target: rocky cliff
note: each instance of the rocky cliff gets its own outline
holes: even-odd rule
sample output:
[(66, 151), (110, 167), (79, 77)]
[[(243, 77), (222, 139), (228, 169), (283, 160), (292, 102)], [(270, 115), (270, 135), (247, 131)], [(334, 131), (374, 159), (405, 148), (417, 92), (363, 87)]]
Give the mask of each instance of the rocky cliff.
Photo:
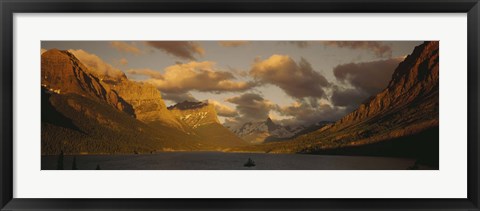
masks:
[(185, 101), (169, 107), (168, 108), (172, 114), (184, 122), (190, 127), (194, 129), (203, 125), (215, 123), (220, 124), (219, 120), (218, 120), (216, 111), (215, 110), (214, 105), (210, 104), (207, 102), (191, 102)]
[(439, 67), (439, 42), (427, 42), (415, 48), (412, 54), (407, 56), (404, 61), (399, 64), (392, 76), (392, 78), (387, 88), (366, 103), (361, 105), (358, 109), (342, 118), (334, 126), (341, 128), (383, 113), (391, 112), (392, 109), (398, 108), (427, 98), (432, 95), (438, 95)]
[(132, 115), (133, 113), (132, 107), (107, 86), (102, 85), (102, 80), (89, 72), (87, 67), (80, 62), (74, 55), (67, 51), (61, 51), (57, 49), (52, 49), (42, 54), (41, 65), (41, 83), (43, 87), (50, 91), (58, 94), (63, 93), (65, 94), (72, 93), (87, 97), (90, 97), (105, 102), (119, 110)]
[(127, 102), (132, 106), (136, 118), (143, 122), (159, 124), (169, 127), (175, 128), (188, 133), (188, 128), (177, 119), (167, 108), (158, 89), (152, 85), (128, 80), (129, 79), (123, 79), (125, 80), (110, 81), (106, 84)]

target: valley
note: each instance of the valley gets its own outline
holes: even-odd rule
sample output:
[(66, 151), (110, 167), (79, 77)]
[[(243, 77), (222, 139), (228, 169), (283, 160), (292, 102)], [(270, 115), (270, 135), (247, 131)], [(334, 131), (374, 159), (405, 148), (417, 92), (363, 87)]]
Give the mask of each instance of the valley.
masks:
[[(42, 169), (55, 169), (56, 158), (61, 154), (66, 156), (66, 163), (74, 156), (89, 170), (97, 164), (107, 169), (245, 169), (239, 164), (251, 156), (259, 165), (255, 169), (284, 169), (405, 169), (415, 164), (422, 165), (426, 169), (439, 168), (439, 42), (431, 41), (417, 46), (395, 69), (387, 86), (381, 91), (367, 99), (351, 112), (335, 121), (320, 118), (309, 124), (287, 125), (269, 117), (259, 121), (245, 121), (234, 127), (222, 123), (219, 118), (219, 111), (211, 100), (195, 101), (184, 100), (167, 106), (160, 90), (150, 83), (130, 79), (123, 72), (109, 73), (98, 73), (67, 50), (50, 49), (41, 55), (42, 86), (41, 91), (41, 141)], [(173, 161), (159, 164), (156, 159)], [(208, 162), (208, 166), (198, 162)]]

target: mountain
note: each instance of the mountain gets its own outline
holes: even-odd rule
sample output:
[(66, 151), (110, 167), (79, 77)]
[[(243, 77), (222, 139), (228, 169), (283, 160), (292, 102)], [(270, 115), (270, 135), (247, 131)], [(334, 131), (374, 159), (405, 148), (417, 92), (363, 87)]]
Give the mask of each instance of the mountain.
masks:
[[(99, 154), (124, 153), (148, 153), (158, 151), (181, 150), (196, 150), (204, 147), (196, 136), (183, 132), (191, 129), (176, 118), (167, 109), (157, 90), (149, 86), (129, 81), (124, 77), (117, 80), (104, 80), (98, 77), (84, 65), (72, 54), (67, 51), (52, 49), (42, 54), (42, 124), (42, 154), (57, 154), (63, 151), (68, 154), (89, 153)], [(132, 93), (138, 93), (137, 97)]]
[(130, 105), (132, 106), (136, 119), (151, 125), (157, 125), (174, 128), (181, 131), (188, 133), (190, 132), (189, 127), (184, 124), (171, 113), (167, 108), (162, 98), (159, 90), (152, 85), (139, 82), (131, 81), (123, 77), (121, 80), (109, 81), (105, 83)]
[(333, 124), (335, 122), (327, 121), (321, 121), (306, 127), (301, 125), (294, 128), (288, 126), (284, 127), (294, 135), (289, 137), (283, 137), (281, 138), (273, 136), (269, 137), (265, 139), (265, 143), (270, 142), (287, 141), (309, 133), (313, 132), (329, 125)]
[(115, 91), (113, 91), (108, 87), (103, 86), (100, 79), (89, 72), (87, 67), (82, 64), (74, 55), (67, 51), (61, 51), (57, 49), (52, 49), (42, 54), (41, 65), (41, 83), (43, 87), (58, 94), (77, 94), (82, 96), (94, 98), (103, 101), (119, 110), (132, 115), (133, 111), (132, 107), (121, 98), (118, 95)]
[(243, 124), (240, 128), (232, 129), (233, 132), (244, 140), (248, 142), (253, 144), (257, 144), (279, 139), (289, 138), (294, 136), (299, 131), (303, 130), (303, 128), (295, 128), (285, 127), (276, 124), (269, 118), (266, 119), (268, 120), (256, 122), (248, 122)]
[(209, 104), (208, 102), (193, 102), (185, 101), (168, 107), (169, 111), (176, 117), (191, 128), (199, 139), (201, 143), (212, 146), (216, 148), (246, 145), (246, 143), (222, 125), (218, 119), (216, 111), (213, 104)]
[(83, 64), (69, 51), (61, 51), (57, 49), (52, 49), (42, 54), (42, 86), (52, 91), (78, 94), (83, 96), (94, 97), (104, 101), (122, 111), (132, 115), (143, 122), (163, 125), (185, 131), (186, 127), (179, 121), (168, 111), (159, 91), (152, 85), (128, 80), (124, 73), (117, 73), (113, 76), (105, 73), (100, 74), (99, 72), (88, 68)]
[(169, 107), (168, 108), (172, 114), (188, 125), (190, 127), (194, 129), (199, 127), (203, 125), (212, 124), (217, 123), (215, 124), (220, 124), (219, 120), (218, 120), (216, 112), (213, 105), (206, 102), (193, 102), (186, 101), (179, 103)]
[[(432, 120), (433, 125), (438, 124), (438, 104), (439, 82), (439, 42), (426, 42), (415, 48), (412, 54), (407, 56), (405, 60), (401, 62), (394, 72), (387, 88), (362, 105), (356, 110), (344, 117), (333, 126), (337, 130), (369, 119), (381, 117), (389, 117), (388, 114), (393, 115), (391, 118), (396, 118), (401, 120), (412, 119), (418, 120), (421, 122)], [(411, 116), (403, 116), (398, 115), (397, 111), (402, 113), (415, 114)]]
[[(419, 156), (427, 156), (438, 164), (438, 136), (439, 114), (439, 42), (433, 41), (425, 42), (414, 49), (413, 53), (407, 56), (404, 61), (400, 63), (393, 73), (391, 80), (386, 88), (363, 104), (356, 110), (348, 114), (338, 121), (332, 124), (310, 133), (298, 137), (291, 141), (279, 143), (271, 143), (260, 146), (263, 150), (271, 152), (288, 152), (321, 153), (330, 150), (352, 148), (360, 149), (361, 146), (375, 145), (375, 152), (369, 151), (374, 154), (389, 152), (399, 154), (402, 148), (407, 150), (401, 153)], [(365, 152), (374, 148), (366, 149), (362, 147)], [(405, 147), (407, 143), (409, 147)]]

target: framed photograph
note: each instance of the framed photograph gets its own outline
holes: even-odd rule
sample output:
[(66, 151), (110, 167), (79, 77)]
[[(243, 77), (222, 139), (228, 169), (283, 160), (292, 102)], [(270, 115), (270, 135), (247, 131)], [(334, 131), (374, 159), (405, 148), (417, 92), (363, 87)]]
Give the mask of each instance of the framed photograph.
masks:
[(1, 138), (1, 210), (115, 210), (119, 209), (136, 210), (354, 210), (358, 209), (407, 210), (478, 210), (478, 158), (479, 5), (477, 0), (457, 1), (321, 1), (261, 0), (252, 2), (207, 0), (153, 1), (7, 1), (1, 0)]

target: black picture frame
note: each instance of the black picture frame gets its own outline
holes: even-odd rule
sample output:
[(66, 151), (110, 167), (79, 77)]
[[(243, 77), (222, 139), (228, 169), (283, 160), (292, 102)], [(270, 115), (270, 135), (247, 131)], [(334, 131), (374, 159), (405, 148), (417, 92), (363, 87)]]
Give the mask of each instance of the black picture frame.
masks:
[[(116, 210), (120, 209), (133, 210), (275, 210), (303, 210), (307, 209), (330, 210), (440, 210), (479, 210), (479, 146), (478, 142), (479, 134), (478, 122), (479, 118), (478, 106), (479, 84), (479, 18), (480, 6), (477, 0), (351, 0), (243, 0), (139, 0), (71, 0), (0, 0), (1, 16), (1, 23), (0, 27), (1, 35), (0, 44), (2, 52), (0, 59), (1, 70), (0, 79), (1, 110), (0, 114), (1, 122), (0, 132), (1, 136), (0, 153), (0, 207), (4, 210), (65, 210), (69, 209), (82, 210)], [(134, 13), (201, 13), (205, 12), (214, 13), (280, 13), (416, 13), (468, 13), (468, 23), (468, 197), (464, 199), (23, 199), (13, 198), (13, 163), (12, 159), (13, 129), (13, 61), (13, 14), (18, 13)]]

